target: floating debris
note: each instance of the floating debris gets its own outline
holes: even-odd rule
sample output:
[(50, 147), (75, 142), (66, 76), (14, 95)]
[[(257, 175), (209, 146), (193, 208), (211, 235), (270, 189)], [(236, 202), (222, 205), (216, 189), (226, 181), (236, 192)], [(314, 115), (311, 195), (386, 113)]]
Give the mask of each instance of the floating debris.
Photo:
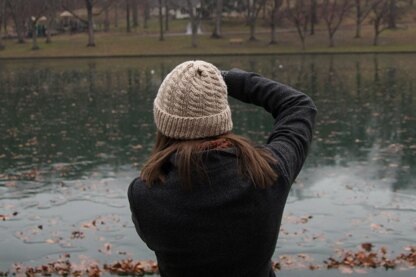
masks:
[(341, 259), (330, 258), (324, 262), (328, 270), (329, 269), (338, 269), (344, 273), (352, 272), (353, 269), (360, 268), (377, 268), (382, 267), (386, 269), (395, 269), (399, 265), (403, 265), (409, 267), (416, 267), (416, 246), (410, 246), (405, 248), (406, 251), (410, 251), (410, 253), (403, 253), (396, 257), (392, 259), (388, 258), (387, 253), (388, 252), (386, 248), (382, 247), (377, 251), (372, 251), (373, 247), (372, 243), (364, 243), (360, 245), (362, 249), (356, 252), (348, 251), (342, 251)]
[(18, 215), (18, 212), (13, 212), (12, 215), (4, 214), (0, 214), (0, 221), (5, 221), (11, 218), (12, 217), (14, 217)]
[(85, 234), (81, 231), (73, 231), (71, 234), (71, 239), (81, 239), (85, 238)]
[(138, 275), (151, 274), (158, 273), (158, 268), (157, 264), (153, 261), (134, 261), (131, 259), (126, 259), (128, 260), (123, 260), (116, 262), (112, 264), (104, 264), (104, 270), (112, 274), (119, 275)]
[[(366, 273), (367, 268), (401, 269), (412, 268), (416, 268), (416, 246), (409, 246), (404, 249), (408, 253), (402, 253), (390, 260), (387, 255), (388, 251), (385, 247), (381, 247), (377, 250), (373, 250), (375, 246), (371, 243), (361, 243), (361, 250), (355, 252), (347, 250), (341, 250), (340, 259), (330, 257), (321, 264), (314, 264), (312, 259), (306, 254), (301, 253), (293, 256), (281, 256), (279, 261), (272, 263), (272, 268), (277, 271), (295, 269), (313, 270), (332, 269), (337, 269), (341, 272), (346, 274), (359, 273)], [(81, 276), (98, 277), (105, 273), (116, 275), (129, 275), (138, 276), (158, 274), (158, 266), (156, 262), (151, 260), (145, 261), (129, 259), (122, 260), (100, 266), (98, 262), (94, 261), (90, 261), (85, 257), (81, 259), (81, 264), (71, 263), (69, 254), (64, 254), (56, 260), (45, 265), (31, 267), (20, 264), (14, 264), (10, 272), (0, 272), (0, 277), (11, 275), (26, 275), (27, 277), (59, 275), (60, 276), (67, 276), (71, 275), (77, 277)], [(111, 248), (108, 243), (104, 246)]]

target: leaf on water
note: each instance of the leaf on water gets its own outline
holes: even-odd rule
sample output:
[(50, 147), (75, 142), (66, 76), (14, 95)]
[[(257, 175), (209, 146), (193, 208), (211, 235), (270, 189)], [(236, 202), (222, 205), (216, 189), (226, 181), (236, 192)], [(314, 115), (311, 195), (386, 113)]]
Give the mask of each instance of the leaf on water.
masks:
[(109, 243), (105, 243), (103, 247), (101, 249), (97, 250), (105, 255), (111, 255), (111, 251), (112, 245)]
[(362, 248), (368, 252), (369, 252), (371, 251), (373, 247), (372, 243), (363, 243), (361, 244), (361, 248)]
[(143, 147), (143, 145), (139, 144), (135, 145), (133, 145), (130, 147), (134, 150), (141, 150)]
[(84, 228), (90, 229), (95, 228), (95, 224), (91, 223), (87, 222), (89, 223), (83, 223), (82, 226)]
[(315, 265), (311, 264), (310, 266), (309, 264), (309, 268), (308, 266), (309, 270), (313, 271), (314, 270), (319, 270), (320, 268), (320, 266), (319, 265)]
[(104, 264), (103, 269), (108, 272), (112, 274), (121, 275), (132, 275), (137, 276), (137, 275), (141, 276), (147, 274), (153, 274), (158, 272), (158, 267), (156, 263), (152, 261), (134, 261), (131, 259), (124, 260), (118, 261), (112, 264)]
[(338, 267), (339, 271), (344, 274), (352, 274), (354, 272), (352, 268), (348, 266), (346, 266), (342, 265)]
[(81, 231), (73, 231), (71, 234), (71, 239), (81, 239), (85, 238), (85, 234)]
[(373, 222), (370, 226), (372, 230), (379, 230), (383, 228), (383, 225), (374, 223)]
[(0, 221), (6, 221), (9, 217), (6, 215), (0, 214)]
[(54, 244), (56, 241), (52, 239), (47, 239), (45, 242), (49, 244)]

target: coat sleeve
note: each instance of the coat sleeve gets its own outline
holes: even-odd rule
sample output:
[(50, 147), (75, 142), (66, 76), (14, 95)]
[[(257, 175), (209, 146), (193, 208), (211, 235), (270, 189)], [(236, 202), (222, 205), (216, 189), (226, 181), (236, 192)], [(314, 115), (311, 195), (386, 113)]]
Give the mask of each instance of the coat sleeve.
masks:
[(236, 69), (228, 71), (223, 71), (222, 73), (227, 86), (229, 96), (248, 103), (263, 107), (267, 112), (271, 113), (274, 119), (274, 123), (266, 145), (273, 152), (277, 159), (277, 166), (279, 171), (279, 175), (284, 178), (289, 186), (291, 185), (299, 173), (306, 158), (312, 139), (315, 117), (317, 111), (314, 103), (310, 97), (303, 93), (286, 85), (273, 81), (254, 73), (251, 73)]
[(128, 197), (131, 213), (131, 217), (135, 227), (136, 231), (140, 237), (145, 243), (146, 241), (144, 235), (139, 225), (139, 222), (137, 218), (135, 201), (134, 188), (135, 182), (139, 179), (137, 178), (130, 183), (128, 190)]

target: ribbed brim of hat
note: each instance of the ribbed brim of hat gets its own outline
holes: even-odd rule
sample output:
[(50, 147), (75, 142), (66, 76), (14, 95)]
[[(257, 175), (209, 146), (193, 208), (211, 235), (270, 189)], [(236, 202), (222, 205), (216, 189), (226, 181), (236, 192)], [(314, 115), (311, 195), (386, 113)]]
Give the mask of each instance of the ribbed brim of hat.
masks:
[(232, 130), (233, 124), (231, 118), (231, 111), (229, 105), (220, 113), (212, 115), (200, 117), (181, 117), (169, 114), (161, 109), (155, 101), (154, 106), (154, 118), (157, 129), (164, 135), (171, 138), (180, 139), (195, 139), (215, 136), (220, 135)]

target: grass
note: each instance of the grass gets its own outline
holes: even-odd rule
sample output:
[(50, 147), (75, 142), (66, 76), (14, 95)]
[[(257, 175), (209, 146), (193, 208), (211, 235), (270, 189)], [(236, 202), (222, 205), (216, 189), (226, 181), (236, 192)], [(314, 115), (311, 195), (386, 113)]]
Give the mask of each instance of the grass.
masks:
[[(270, 35), (267, 28), (259, 26), (257, 36), (258, 40), (253, 42), (248, 41), (248, 34), (247, 27), (240, 23), (240, 29), (236, 22), (229, 22), (224, 28), (225, 36), (221, 39), (210, 39), (211, 22), (206, 22), (205, 35), (198, 36), (198, 48), (191, 48), (191, 37), (176, 32), (185, 26), (186, 21), (179, 20), (171, 22), (172, 31), (168, 33), (164, 41), (159, 41), (156, 29), (157, 25), (154, 21), (149, 22), (149, 29), (144, 33), (141, 27), (129, 34), (124, 32), (96, 33), (96, 48), (86, 48), (87, 34), (78, 34), (72, 35), (64, 34), (53, 37), (53, 43), (45, 44), (43, 37), (39, 39), (40, 50), (35, 51), (31, 50), (31, 41), (29, 40), (24, 44), (18, 44), (13, 40), (4, 40), (6, 49), (0, 52), (0, 58), (39, 58), (62, 57), (90, 57), (113, 56), (132, 56), (209, 55), (263, 54), (312, 53), (350, 53), (399, 52), (416, 52), (416, 45), (413, 41), (416, 37), (416, 28), (412, 26), (402, 30), (387, 30), (380, 35), (380, 46), (372, 46), (372, 30), (370, 25), (362, 29), (362, 38), (354, 39), (354, 25), (345, 26), (337, 32), (335, 40), (335, 47), (329, 48), (326, 29), (322, 26), (318, 26), (315, 35), (306, 37), (306, 50), (302, 51), (297, 34), (294, 30), (280, 29), (278, 33), (278, 44), (270, 45), (269, 40)], [(229, 44), (232, 38), (242, 39), (242, 44), (237, 45)]]

